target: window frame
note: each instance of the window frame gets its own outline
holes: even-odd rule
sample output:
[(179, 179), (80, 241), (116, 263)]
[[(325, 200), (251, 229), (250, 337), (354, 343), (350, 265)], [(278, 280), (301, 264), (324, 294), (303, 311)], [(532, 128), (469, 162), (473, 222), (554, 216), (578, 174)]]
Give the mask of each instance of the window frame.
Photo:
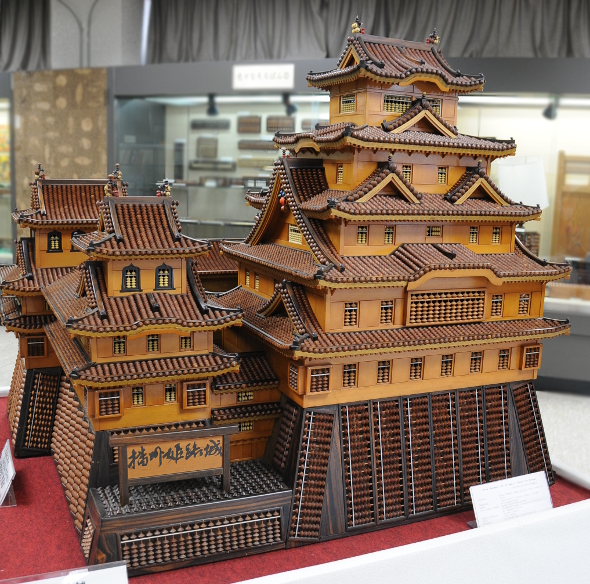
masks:
[[(385, 226), (384, 237), (384, 245), (394, 245), (395, 243), (395, 226)], [(391, 236), (391, 241), (388, 241), (388, 236)]]
[[(112, 389), (98, 390), (94, 392), (94, 416), (98, 419), (113, 418), (117, 417), (122, 417), (124, 413), (124, 407), (123, 390), (119, 388)], [(103, 415), (100, 414), (100, 404), (101, 396), (107, 393), (111, 394), (116, 392), (118, 393), (119, 409), (119, 413)], [(114, 399), (115, 396), (111, 396), (107, 397), (105, 396), (101, 399)]]
[[(210, 405), (210, 384), (208, 380), (200, 381), (202, 380), (193, 380), (182, 383), (182, 405), (183, 409), (207, 409)], [(205, 390), (205, 404), (188, 405), (188, 393), (192, 390)], [(192, 386), (198, 384), (204, 385), (204, 387), (193, 388)]]
[(396, 114), (403, 115), (411, 107), (412, 101), (412, 96), (401, 94), (383, 93), (382, 111), (386, 114)]
[[(541, 364), (542, 352), (542, 344), (538, 343), (539, 344), (528, 345), (522, 347), (521, 364), (521, 370), (531, 370), (540, 368)], [(527, 351), (536, 349), (537, 353), (537, 364), (532, 366), (527, 366), (526, 361)]]
[[(470, 355), (470, 374), (475, 374), (482, 373), (483, 369), (483, 351), (472, 351)], [(478, 363), (478, 370), (472, 370), (473, 363)]]
[[(453, 377), (454, 373), (455, 357), (455, 353), (449, 354), (441, 354), (441, 366), (440, 377)], [(443, 368), (445, 364), (451, 362), (451, 369), (450, 373), (443, 374)], [(450, 357), (450, 359), (447, 358)]]
[[(189, 334), (188, 336), (180, 336), (179, 341), (179, 350), (182, 351), (188, 351), (192, 350), (192, 335)], [(183, 339), (188, 339), (188, 347), (183, 347)]]
[[(409, 381), (416, 381), (423, 380), (424, 370), (424, 357), (415, 357), (410, 359), (410, 374)], [(420, 364), (420, 375), (421, 376), (412, 378), (412, 366), (418, 364), (418, 361)]]
[[(356, 93), (349, 93), (345, 94), (341, 94), (339, 102), (339, 113), (355, 113), (357, 110), (357, 104)], [(346, 106), (349, 106), (352, 105), (352, 108), (350, 109)], [(344, 101), (348, 99), (348, 103)]]
[[(377, 361), (377, 385), (391, 384), (392, 364), (391, 358), (387, 360), (383, 360)], [(381, 370), (384, 370), (387, 369), (387, 381), (379, 381), (380, 376), (379, 374)]]
[[(145, 386), (132, 386), (131, 389), (131, 401), (132, 407), (145, 407), (146, 405), (145, 394)], [(133, 403), (134, 401), (134, 390), (138, 390), (141, 389), (142, 400), (141, 404), (137, 404)]]
[[(37, 336), (33, 337), (26, 337), (27, 345), (27, 358), (44, 357), (47, 355), (47, 344), (45, 336)], [(29, 349), (31, 345), (39, 346), (41, 345), (43, 346), (43, 350), (41, 354), (31, 354)]]
[[(343, 324), (343, 328), (349, 328), (358, 327), (359, 319), (359, 302), (358, 301), (354, 302), (344, 302)], [(346, 318), (347, 312), (351, 314), (354, 313), (355, 317), (354, 324), (346, 324)], [(350, 304), (352, 306), (346, 306)]]
[[(305, 393), (309, 395), (322, 394), (328, 393), (332, 391), (333, 387), (332, 364), (325, 364), (311, 367), (307, 367)], [(311, 382), (315, 372), (319, 370), (324, 370), (326, 369), (328, 370), (327, 374), (323, 373), (320, 375), (327, 376), (328, 380), (328, 389), (319, 391), (311, 391)]]
[[(130, 264), (122, 269), (122, 273), (121, 292), (141, 292), (141, 271), (139, 267)], [(136, 272), (136, 288), (128, 288), (126, 284), (127, 272), (132, 270)]]
[(301, 231), (298, 226), (293, 224), (288, 224), (288, 239), (289, 243), (292, 243), (298, 245), (303, 245), (303, 235)]
[[(112, 352), (113, 356), (120, 355), (126, 355), (126, 346), (127, 336), (125, 335), (121, 335), (117, 336), (113, 336)], [(115, 349), (115, 343), (118, 341), (123, 343), (123, 352), (116, 352)]]
[[(492, 235), (491, 244), (494, 245), (501, 245), (502, 241), (502, 230), (501, 226), (492, 226)], [(497, 241), (494, 241), (494, 240), (497, 234)]]
[[(437, 184), (441, 184), (444, 185), (448, 184), (448, 167), (446, 166), (437, 166)], [(444, 175), (444, 182), (440, 180), (442, 175)]]
[[(63, 242), (62, 233), (56, 230), (52, 230), (47, 235), (47, 253), (63, 253)], [(59, 239), (57, 239), (59, 247), (56, 249), (52, 249), (51, 240), (55, 235)]]
[[(427, 239), (432, 238), (442, 238), (443, 234), (443, 226), (441, 225), (427, 225), (426, 228), (426, 237)], [(433, 231), (437, 229), (438, 229), (439, 233), (435, 235)]]
[[(490, 303), (490, 318), (503, 318), (504, 300), (504, 294), (493, 294)], [(494, 306), (500, 304), (500, 315), (494, 314)], [(499, 301), (493, 300), (499, 298)]]
[[(469, 244), (479, 244), (479, 226), (470, 226), (469, 229)], [(472, 234), (475, 234), (475, 241), (472, 241)]]
[[(342, 390), (350, 389), (358, 387), (359, 368), (358, 363), (345, 363), (342, 367)], [(354, 383), (351, 385), (344, 385), (344, 380), (345, 374), (348, 367), (348, 372), (354, 372)]]
[[(156, 268), (155, 275), (154, 290), (174, 290), (174, 271), (172, 267), (164, 263)], [(164, 270), (169, 270), (168, 286), (159, 286), (159, 280), (160, 272)]]
[[(174, 404), (178, 403), (178, 383), (165, 383), (164, 388), (164, 405), (170, 404)], [(174, 388), (174, 400), (168, 400), (167, 398), (167, 394), (168, 388), (173, 386)]]
[[(501, 371), (505, 371), (510, 369), (511, 349), (509, 348), (507, 349), (499, 349), (498, 356), (498, 370)], [(503, 351), (507, 353), (507, 360), (506, 367), (500, 367), (500, 363), (502, 358), (504, 355), (502, 355)]]
[[(357, 225), (357, 232), (356, 245), (368, 245), (369, 238), (368, 237), (369, 233), (369, 229), (368, 225)], [(364, 241), (360, 240), (364, 239)]]
[[(380, 306), (380, 325), (385, 324), (389, 324), (393, 325), (394, 321), (395, 311), (395, 299), (389, 300), (382, 300)], [(384, 309), (386, 312), (389, 308), (391, 311), (390, 319), (385, 321), (383, 319)]]

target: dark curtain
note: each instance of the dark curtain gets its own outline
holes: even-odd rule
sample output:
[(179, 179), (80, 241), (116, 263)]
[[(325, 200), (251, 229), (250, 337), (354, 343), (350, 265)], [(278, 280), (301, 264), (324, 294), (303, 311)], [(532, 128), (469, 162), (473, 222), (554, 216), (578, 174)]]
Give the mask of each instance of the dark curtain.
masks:
[(50, 0), (0, 0), (0, 71), (32, 70), (49, 68), (50, 26)]
[(339, 56), (351, 31), (351, 24), (358, 13), (368, 34), (411, 40), (424, 41), (435, 26), (441, 39), (443, 52), (450, 57), (590, 57), (590, 0), (153, 0), (150, 22), (148, 63), (195, 61), (320, 58)]

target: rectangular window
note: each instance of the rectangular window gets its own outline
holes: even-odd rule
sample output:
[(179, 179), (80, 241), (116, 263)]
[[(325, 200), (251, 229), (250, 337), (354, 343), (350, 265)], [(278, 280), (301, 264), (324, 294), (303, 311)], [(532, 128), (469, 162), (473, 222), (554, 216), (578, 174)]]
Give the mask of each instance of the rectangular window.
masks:
[(387, 301), (382, 301), (381, 303), (380, 324), (392, 324), (393, 320), (393, 311), (394, 303), (392, 299)]
[(377, 383), (381, 384), (385, 384), (390, 382), (390, 373), (391, 361), (378, 361), (378, 374)]
[(147, 346), (148, 352), (158, 352), (159, 350), (159, 335), (148, 335), (147, 344)]
[(410, 307), (408, 324), (422, 325), (436, 323), (483, 320), (485, 309), (485, 291), (474, 290), (472, 291), (435, 292), (411, 293), (410, 298)]
[(402, 175), (405, 180), (410, 183), (411, 182), (412, 174), (412, 165), (410, 165), (404, 164), (406, 165), (402, 165)]
[(356, 111), (356, 94), (348, 94), (340, 96), (340, 113), (351, 113)]
[(524, 368), (527, 369), (532, 368), (536, 368), (539, 366), (540, 354), (540, 345), (525, 348), (525, 353)]
[(165, 387), (165, 402), (168, 403), (172, 403), (177, 401), (176, 392), (176, 384), (166, 384)]
[(442, 226), (427, 226), (426, 231), (426, 236), (429, 237), (441, 237), (442, 235)]
[(123, 269), (123, 286), (122, 290), (125, 291), (139, 290), (139, 268), (129, 268)]
[(492, 244), (500, 244), (501, 242), (501, 228), (496, 226), (497, 227), (493, 227), (492, 232)]
[(440, 99), (429, 99), (429, 102), (432, 109), (438, 116), (441, 116), (442, 106), (442, 100)]
[(192, 383), (186, 387), (186, 403), (185, 407), (189, 408), (207, 406), (207, 383)]
[(113, 355), (124, 355), (126, 352), (126, 336), (116, 336), (113, 340)]
[(387, 226), (385, 228), (384, 243), (387, 244), (393, 244), (394, 242), (394, 236), (395, 230), (393, 226)]
[(498, 368), (500, 370), (507, 370), (509, 367), (509, 362), (510, 350), (508, 349), (503, 349), (499, 351), (499, 355)]
[(302, 234), (298, 226), (290, 224), (289, 225), (288, 242), (299, 244), (302, 244)]
[(243, 422), (239, 423), (239, 432), (243, 432), (252, 431), (253, 429), (253, 422), (251, 421), (246, 421), (248, 422)]
[(250, 274), (248, 270), (246, 270), (245, 273), (245, 286), (250, 287)]
[(491, 310), (491, 317), (501, 317), (503, 312), (503, 295), (492, 295)]
[(343, 366), (343, 388), (356, 387), (357, 371), (357, 364), (347, 364)]
[(476, 244), (478, 243), (478, 239), (479, 229), (477, 226), (472, 226), (470, 227), (469, 238), (469, 243)]
[(311, 370), (310, 375), (310, 393), (329, 391), (330, 368), (317, 368)]
[(410, 367), (410, 380), (418, 380), (422, 379), (423, 361), (423, 357), (413, 358), (412, 357)]
[(44, 356), (45, 352), (45, 341), (44, 337), (33, 337), (27, 339), (27, 355), (30, 357)]
[(477, 373), (481, 372), (482, 352), (472, 352), (470, 362), (470, 373)]
[(366, 226), (358, 226), (357, 229), (357, 244), (367, 244), (368, 238), (368, 227)]
[(120, 401), (120, 395), (119, 391), (104, 391), (98, 393), (98, 404), (99, 408), (98, 417), (117, 416), (121, 414)]
[(135, 406), (143, 406), (144, 404), (144, 388), (142, 387), (133, 387), (132, 390), (132, 405)]
[(529, 294), (521, 294), (519, 300), (519, 305), (518, 314), (523, 315), (528, 315), (529, 313), (530, 303), (530, 299)]
[(192, 345), (190, 336), (183, 336), (181, 337), (180, 338), (180, 349), (183, 350), (190, 350)]
[(258, 274), (255, 274), (255, 287), (254, 285), (255, 290), (259, 290), (260, 286), (260, 279)]
[(442, 356), (441, 371), (441, 376), (453, 376), (453, 371), (454, 355), (452, 354), (447, 354)]
[(358, 302), (351, 302), (345, 303), (344, 316), (344, 327), (353, 326), (357, 326), (358, 318)]
[(410, 96), (399, 95), (385, 94), (384, 97), (383, 107), (383, 111), (389, 113), (395, 113), (402, 114), (406, 112), (411, 105), (412, 99)]
[(438, 184), (446, 184), (447, 182), (447, 167), (438, 167), (437, 176), (437, 180)]
[(62, 251), (62, 238), (60, 232), (51, 232), (48, 236), (48, 251), (53, 252), (58, 252)]
[(166, 289), (170, 287), (170, 268), (159, 268), (157, 275), (157, 288), (164, 288)]
[(343, 182), (343, 164), (338, 164), (337, 167), (337, 184), (342, 184)]
[(296, 365), (290, 364), (289, 366), (289, 370), (288, 377), (289, 385), (292, 389), (297, 390), (298, 374), (298, 369)]
[(237, 397), (237, 402), (240, 402), (238, 403), (244, 402), (253, 401), (254, 397), (254, 392), (252, 391), (245, 391), (243, 392), (238, 392)]

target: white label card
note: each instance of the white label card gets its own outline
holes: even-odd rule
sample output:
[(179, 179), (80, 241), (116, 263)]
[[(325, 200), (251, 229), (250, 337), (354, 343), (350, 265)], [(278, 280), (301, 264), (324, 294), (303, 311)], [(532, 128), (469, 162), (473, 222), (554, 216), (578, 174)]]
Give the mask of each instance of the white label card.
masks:
[(233, 65), (232, 86), (234, 90), (263, 89), (294, 89), (294, 64), (275, 64), (269, 65), (263, 64), (259, 65)]
[(9, 490), (16, 473), (15, 472), (14, 466), (12, 458), (10, 444), (8, 440), (7, 440), (0, 456), (0, 505), (2, 504)]
[(478, 528), (511, 519), (553, 508), (551, 496), (545, 472), (541, 471), (530, 474), (470, 487), (470, 491)]

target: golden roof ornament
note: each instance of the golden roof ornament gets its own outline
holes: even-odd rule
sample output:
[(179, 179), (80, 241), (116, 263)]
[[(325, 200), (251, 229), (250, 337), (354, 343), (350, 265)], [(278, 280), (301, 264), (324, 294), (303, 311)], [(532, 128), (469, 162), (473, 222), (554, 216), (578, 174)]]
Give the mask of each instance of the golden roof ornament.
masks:
[(352, 30), (352, 34), (363, 33), (364, 33), (364, 30), (360, 28), (362, 24), (358, 15), (357, 14), (355, 21), (351, 24)]
[(432, 44), (437, 45), (440, 43), (440, 38), (437, 32), (436, 28), (435, 27), (429, 36), (426, 40), (427, 45), (428, 44)]
[(37, 167), (34, 174), (35, 174), (35, 181), (40, 180), (44, 180), (45, 178), (45, 172), (43, 168), (42, 167), (41, 163), (38, 163)]
[(162, 185), (161, 189), (157, 191), (156, 196), (161, 197), (170, 197), (171, 195), (171, 188), (168, 179), (164, 179)]
[(115, 179), (118, 180), (122, 180), (122, 172), (120, 171), (120, 167), (119, 163), (116, 163), (115, 167), (115, 171), (113, 173)]

